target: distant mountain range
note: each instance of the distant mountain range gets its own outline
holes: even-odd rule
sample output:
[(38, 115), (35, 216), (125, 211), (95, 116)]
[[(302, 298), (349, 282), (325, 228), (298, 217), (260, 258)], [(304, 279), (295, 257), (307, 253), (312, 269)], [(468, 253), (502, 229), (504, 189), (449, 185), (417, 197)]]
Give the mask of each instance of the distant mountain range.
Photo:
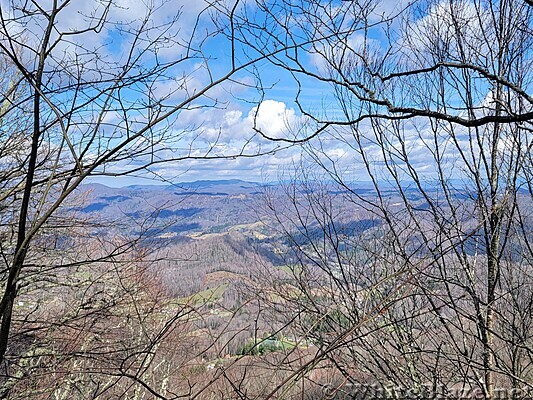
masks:
[(263, 184), (238, 180), (203, 180), (194, 182), (181, 183), (170, 185), (133, 185), (120, 188), (116, 188), (94, 183), (83, 185), (80, 189), (84, 199), (84, 203), (69, 209), (87, 217), (120, 222), (121, 226), (135, 230), (145, 229), (150, 225), (151, 234), (171, 236), (183, 234), (221, 232), (236, 224), (253, 223), (257, 221), (257, 203), (262, 194)]
[[(280, 188), (283, 184), (263, 184), (234, 179), (229, 180), (205, 180), (167, 185), (133, 185), (120, 188), (116, 188), (94, 183), (80, 186), (79, 193), (83, 201), (68, 208), (87, 221), (102, 222), (102, 228), (95, 229), (95, 234), (105, 234), (119, 230), (122, 234), (135, 235), (142, 233), (148, 238), (169, 241), (186, 240), (207, 235), (216, 235), (228, 232), (239, 232), (250, 238), (264, 240), (274, 239), (275, 233), (272, 228), (275, 217), (265, 204), (266, 196), (276, 196), (275, 201), (281, 209), (289, 210), (295, 206)], [(342, 220), (335, 221), (336, 228), (345, 231), (350, 235), (356, 235), (375, 228), (380, 221), (370, 218), (359, 210), (357, 204), (347, 201), (346, 193), (351, 191), (368, 201), (377, 200), (375, 191), (367, 184), (363, 184), (353, 189), (334, 189), (329, 192), (333, 197), (332, 207), (338, 208), (334, 214), (343, 215)], [(402, 196), (409, 201), (415, 212), (423, 213), (430, 209), (428, 202), (416, 187), (411, 186), (403, 188), (403, 196), (399, 195), (398, 191), (391, 188), (383, 190), (381, 194), (388, 199), (392, 211), (401, 213), (405, 207)], [(458, 202), (470, 202), (473, 198), (465, 191), (456, 191), (453, 195)], [(306, 234), (319, 239), (322, 227), (311, 225), (305, 227)], [(482, 246), (473, 239), (466, 246), (477, 251), (483, 251)], [(308, 186), (301, 186), (298, 193), (305, 197), (312, 189)], [(310, 238), (301, 236), (297, 232), (293, 234), (296, 242), (303, 243)], [(436, 190), (430, 188), (427, 192), (437, 195)]]

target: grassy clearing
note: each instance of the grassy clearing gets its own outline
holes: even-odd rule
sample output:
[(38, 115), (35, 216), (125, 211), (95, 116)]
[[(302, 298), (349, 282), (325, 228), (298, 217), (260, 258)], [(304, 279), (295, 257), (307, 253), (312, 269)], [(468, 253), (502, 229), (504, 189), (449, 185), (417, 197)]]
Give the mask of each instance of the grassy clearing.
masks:
[(185, 297), (176, 299), (176, 303), (179, 305), (188, 304), (200, 304), (213, 303), (221, 299), (228, 285), (229, 284), (225, 283), (214, 287), (203, 290), (190, 296)]

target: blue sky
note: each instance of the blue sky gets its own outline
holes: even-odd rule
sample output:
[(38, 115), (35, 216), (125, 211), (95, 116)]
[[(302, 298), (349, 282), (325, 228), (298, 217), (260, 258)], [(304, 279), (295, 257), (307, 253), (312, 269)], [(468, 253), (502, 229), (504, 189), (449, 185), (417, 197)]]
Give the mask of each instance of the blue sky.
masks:
[[(144, 183), (155, 177), (174, 182), (204, 179), (224, 179), (235, 178), (254, 181), (274, 180), (293, 166), (310, 160), (309, 151), (313, 146), (322, 150), (325, 164), (334, 163), (350, 180), (367, 179), (358, 149), (353, 147), (355, 131), (348, 127), (331, 129), (304, 146), (288, 146), (284, 143), (270, 141), (258, 134), (257, 129), (270, 138), (301, 138), (313, 133), (318, 125), (301, 113), (295, 101), (297, 93), (300, 106), (306, 111), (324, 120), (341, 120), (345, 117), (330, 85), (301, 74), (296, 77), (266, 60), (259, 60), (208, 91), (204, 95), (157, 126), (155, 130), (160, 137), (155, 147), (158, 162), (151, 167), (149, 172), (139, 171), (129, 177), (97, 177), (96, 181), (115, 186)], [(173, 0), (161, 1), (116, 0), (106, 16), (115, 23), (101, 30), (88, 32), (58, 43), (53, 52), (58, 63), (67, 71), (70, 60), (80, 60), (87, 71), (85, 79), (98, 79), (98, 73), (108, 68), (115, 73), (127, 57), (132, 46), (134, 56), (144, 49), (150, 50), (140, 56), (137, 67), (131, 71), (131, 75), (155, 65), (156, 61), (164, 64), (182, 60), (165, 70), (165, 74), (154, 78), (148, 86), (139, 86), (132, 90), (123, 90), (121, 100), (132, 105), (153, 102), (162, 110), (168, 110), (231, 71), (231, 40), (216, 29), (227, 28), (228, 19), (223, 16), (213, 23), (214, 10), (207, 9), (204, 1)], [(318, 52), (322, 51), (333, 60), (341, 56), (346, 47), (361, 49), (366, 46), (378, 53), (386, 50), (384, 25), (379, 24), (365, 36), (359, 31), (353, 32), (337, 44), (333, 41), (313, 48), (307, 45), (299, 54), (299, 62), (310, 71), (328, 76), (325, 60)], [(423, 48), (429, 33), (444, 37), (449, 34), (444, 1), (421, 13), (412, 23), (411, 36), (407, 36), (398, 25), (390, 24), (391, 41), (409, 57), (409, 49)], [(432, 147), (428, 145), (433, 135), (422, 120), (414, 120), (401, 129), (413, 164), (420, 173), (434, 174)], [(102, 2), (95, 0), (73, 0), (59, 15), (54, 38), (88, 25), (90, 16), (102, 12)], [(262, 30), (260, 25), (265, 15), (252, 0), (245, 0), (236, 11), (237, 15), (246, 11), (246, 21), (259, 24), (252, 32), (244, 31), (245, 38), (268, 51), (275, 51), (277, 38), (283, 39), (284, 30), (268, 23), (269, 31)], [(327, 35), (333, 23), (350, 24), (357, 18), (353, 15), (337, 13), (334, 21), (321, 25), (320, 18), (313, 22), (316, 32), (305, 32), (297, 26), (303, 21), (275, 9), (276, 0), (270, 2), (279, 19), (287, 18), (290, 33), (298, 40), (305, 41), (313, 34)], [(125, 121), (120, 109), (111, 110), (101, 115), (104, 123), (99, 134), (113, 146), (122, 139)], [(378, 173), (383, 167), (384, 159), (380, 148), (370, 133), (360, 145)], [(378, 3), (369, 18), (369, 22), (377, 22), (382, 15), (389, 15), (409, 2), (386, 0)], [(47, 21), (33, 17), (24, 29), (25, 40), (37, 44)], [(146, 158), (126, 159), (105, 167), (108, 172), (121, 173), (144, 165)], [(237, 34), (235, 59), (237, 66), (259, 56), (249, 45), (241, 46)], [(145, 111), (130, 111), (127, 120), (133, 130), (140, 128), (148, 117)], [(450, 152), (448, 160), (453, 176), (461, 173), (456, 153)], [(145, 20), (145, 25), (137, 43), (133, 45), (134, 36), (123, 32), (138, 29)], [(4, 18), (13, 12), (7, 0), (0, 0)], [(333, 9), (349, 9), (351, 2), (331, 1)], [(467, 147), (471, 144), (468, 135), (458, 132), (459, 143)], [(469, 0), (460, 0), (466, 19), (472, 6)], [(358, 132), (373, 132), (369, 124), (364, 122), (357, 127)], [(190, 43), (196, 56), (184, 60), (187, 48), (186, 43)], [(216, 3), (217, 7), (231, 9), (233, 1), (226, 0)], [(481, 104), (487, 96), (487, 87), (481, 88), (478, 100)], [(163, 31), (157, 51), (151, 44)], [(87, 110), (85, 118), (94, 118), (98, 110)], [(201, 160), (204, 155), (223, 157), (215, 160)], [(50, 6), (52, 0), (42, 0), (39, 4), (45, 8)], [(69, 93), (56, 97), (60, 101), (69, 100)], [(296, 65), (278, 52), (281, 61)], [(358, 113), (356, 100), (349, 113)], [(98, 52), (101, 60), (94, 60), (93, 49)], [(148, 18), (148, 3), (155, 6)], [(260, 157), (246, 157), (259, 153), (271, 153)], [(392, 137), (389, 144), (394, 147), (397, 141)], [(22, 27), (12, 26), (14, 32)], [(51, 84), (59, 84), (52, 77)]]

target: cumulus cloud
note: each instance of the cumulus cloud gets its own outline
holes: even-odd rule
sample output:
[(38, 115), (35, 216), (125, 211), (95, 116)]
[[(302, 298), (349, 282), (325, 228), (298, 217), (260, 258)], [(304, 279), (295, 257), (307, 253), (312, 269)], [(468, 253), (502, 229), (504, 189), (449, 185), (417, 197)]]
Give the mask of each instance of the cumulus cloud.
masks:
[[(147, 168), (155, 175), (171, 181), (197, 179), (230, 177), (257, 181), (261, 181), (263, 175), (274, 177), (278, 174), (278, 169), (289, 162), (299, 159), (301, 152), (301, 147), (271, 141), (258, 134), (254, 128), (262, 131), (266, 136), (276, 138), (292, 136), (294, 128), (302, 125), (303, 118), (293, 109), (282, 102), (273, 100), (266, 100), (254, 107), (246, 109), (243, 104), (229, 103), (227, 108), (197, 108), (183, 111), (175, 121), (166, 135), (152, 150), (157, 154), (152, 159), (165, 160), (165, 163), (157, 163)], [(150, 157), (145, 159), (125, 160), (114, 166), (115, 172), (122, 172), (143, 165)], [(254, 155), (268, 153), (266, 157), (237, 157), (241, 155)], [(138, 171), (137, 176), (151, 176), (149, 171)], [(205, 160), (205, 156), (212, 157), (219, 157), (221, 159)]]
[(302, 118), (297, 116), (295, 110), (287, 107), (285, 103), (273, 100), (264, 100), (250, 111), (247, 118), (247, 122), (251, 123), (252, 127), (268, 138), (284, 138), (293, 139), (299, 129), (302, 122)]
[(253, 107), (246, 112), (239, 103), (229, 102), (227, 108), (212, 107), (208, 108), (198, 108), (190, 110), (184, 110), (174, 125), (176, 129), (185, 129), (195, 127), (195, 133), (204, 140), (209, 141), (217, 140), (218, 142), (233, 146), (252, 141), (257, 145), (265, 146), (272, 145), (268, 138), (277, 139), (281, 138), (294, 139), (305, 124), (305, 118), (297, 114), (295, 110), (289, 107), (285, 103), (274, 100), (264, 100), (258, 105)]
[[(487, 9), (477, 5), (470, 0), (460, 0), (452, 2), (442, 0), (433, 4), (422, 17), (414, 21), (408, 29), (403, 30), (399, 48), (402, 52), (402, 56), (415, 64), (426, 61), (423, 55), (427, 57), (435, 57), (436, 46), (439, 46), (439, 54), (445, 55), (449, 58), (462, 57), (472, 60), (476, 59), (480, 54), (490, 54), (486, 37), (491, 35), (490, 13)], [(459, 42), (460, 38), (468, 38)]]

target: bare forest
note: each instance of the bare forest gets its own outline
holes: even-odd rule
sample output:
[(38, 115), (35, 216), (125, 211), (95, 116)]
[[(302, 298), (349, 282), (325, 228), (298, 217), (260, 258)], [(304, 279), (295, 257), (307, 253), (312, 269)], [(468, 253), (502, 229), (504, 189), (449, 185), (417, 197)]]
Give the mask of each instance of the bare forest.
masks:
[(532, 399), (533, 393), (533, 2), (529, 0), (68, 0), (0, 0), (0, 399), (163, 399), (302, 399)]

